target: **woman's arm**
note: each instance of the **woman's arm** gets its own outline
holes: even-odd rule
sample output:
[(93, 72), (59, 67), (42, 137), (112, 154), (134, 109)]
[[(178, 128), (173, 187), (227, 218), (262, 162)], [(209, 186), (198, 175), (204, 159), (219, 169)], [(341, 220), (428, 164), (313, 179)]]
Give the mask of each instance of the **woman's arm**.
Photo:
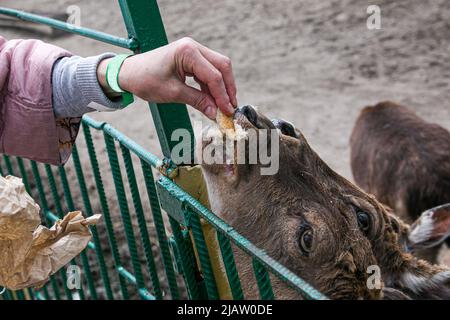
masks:
[[(38, 40), (16, 40), (8, 41), (0, 37), (0, 152), (57, 165), (67, 161), (78, 132), (81, 117), (84, 113), (94, 111), (113, 111), (123, 107), (121, 96), (113, 92), (109, 87), (105, 77), (107, 65), (114, 54), (103, 54), (99, 56), (84, 58), (71, 56), (69, 52)], [(178, 102), (190, 104), (210, 118), (215, 119), (217, 107), (230, 116), (236, 105), (236, 89), (230, 59), (188, 38), (185, 38), (155, 50), (127, 58), (123, 63), (118, 76), (118, 83), (122, 89), (151, 102), (161, 103), (168, 102)], [(187, 77), (193, 77), (199, 85), (199, 89), (188, 86), (185, 82)]]
[(120, 94), (115, 94), (111, 92), (104, 92), (104, 90), (100, 85), (97, 76), (98, 65), (104, 60), (116, 56), (112, 53), (105, 53), (100, 55), (84, 58), (77, 56), (65, 57), (55, 62), (53, 69), (52, 79), (53, 97), (53, 106), (56, 118), (75, 117), (80, 117), (87, 112), (98, 111), (115, 111), (124, 107)]
[(77, 132), (80, 118), (66, 118), (58, 122), (53, 112), (52, 95), (52, 71), (54, 62), (61, 58), (71, 55), (68, 51), (38, 40), (14, 40), (8, 41), (0, 36), (0, 153), (23, 157), (51, 164), (60, 164), (66, 161), (68, 157)]
[[(191, 39), (186, 38), (174, 42), (166, 46), (145, 53), (132, 56), (126, 59), (121, 66), (118, 79), (120, 87), (124, 90), (132, 93), (147, 101), (156, 103), (177, 102), (189, 104), (205, 114), (211, 119), (215, 119), (216, 109), (220, 108), (224, 113), (231, 115), (237, 103), (236, 98), (236, 88), (232, 71), (230, 59), (205, 47)], [(76, 57), (64, 58), (56, 62), (53, 72), (53, 100), (56, 117), (78, 117), (87, 112), (96, 111), (113, 111), (123, 107), (120, 94), (113, 93), (106, 80), (106, 72), (107, 66), (114, 54), (106, 53), (101, 55), (87, 58)], [(199, 89), (188, 86), (185, 81), (191, 75), (199, 84)]]

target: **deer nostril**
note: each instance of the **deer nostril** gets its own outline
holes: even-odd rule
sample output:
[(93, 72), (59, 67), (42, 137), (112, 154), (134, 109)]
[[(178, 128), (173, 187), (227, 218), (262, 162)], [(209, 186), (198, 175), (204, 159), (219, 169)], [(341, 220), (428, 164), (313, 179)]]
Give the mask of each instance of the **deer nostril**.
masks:
[(255, 126), (257, 126), (257, 122), (258, 118), (257, 114), (255, 110), (252, 106), (248, 105), (247, 105), (239, 108), (238, 108), (237, 112), (241, 113), (242, 114), (247, 118), (249, 122)]
[(280, 130), (282, 134), (293, 137), (297, 137), (297, 134), (293, 125), (289, 122), (279, 119), (273, 119), (272, 122), (274, 126)]

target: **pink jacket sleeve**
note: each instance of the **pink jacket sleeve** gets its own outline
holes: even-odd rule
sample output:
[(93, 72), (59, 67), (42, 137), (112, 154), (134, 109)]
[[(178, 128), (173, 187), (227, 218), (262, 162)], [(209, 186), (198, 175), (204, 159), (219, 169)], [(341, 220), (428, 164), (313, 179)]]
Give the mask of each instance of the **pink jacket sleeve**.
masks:
[(56, 119), (53, 112), (52, 101), (52, 68), (54, 63), (58, 58), (72, 55), (68, 52), (58, 47), (36, 40), (13, 40), (7, 41), (0, 36), (0, 152), (31, 159), (41, 162), (58, 165), (65, 162), (69, 156), (79, 128), (80, 118), (74, 118)]

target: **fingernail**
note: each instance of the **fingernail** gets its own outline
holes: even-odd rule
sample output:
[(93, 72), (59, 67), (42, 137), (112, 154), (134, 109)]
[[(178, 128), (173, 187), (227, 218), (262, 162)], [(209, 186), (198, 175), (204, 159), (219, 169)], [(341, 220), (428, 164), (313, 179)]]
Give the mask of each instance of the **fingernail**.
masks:
[(216, 118), (216, 108), (212, 107), (213, 106), (209, 106), (205, 109), (204, 113), (207, 117), (213, 120)]
[(228, 106), (229, 113), (232, 114), (234, 113), (235, 109), (231, 103), (229, 103)]

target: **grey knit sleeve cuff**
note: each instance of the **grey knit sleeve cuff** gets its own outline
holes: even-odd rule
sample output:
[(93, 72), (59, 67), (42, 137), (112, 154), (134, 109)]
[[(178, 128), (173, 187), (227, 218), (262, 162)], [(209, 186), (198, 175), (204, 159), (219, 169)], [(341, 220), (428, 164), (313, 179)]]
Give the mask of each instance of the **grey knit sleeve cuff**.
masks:
[(84, 58), (77, 56), (67, 57), (57, 60), (53, 67), (52, 79), (53, 97), (53, 107), (56, 118), (75, 117), (79, 117), (88, 112), (96, 111), (114, 111), (123, 108), (122, 98), (112, 100), (107, 97), (103, 91), (97, 79), (97, 68), (99, 63), (104, 59), (116, 56), (112, 53), (105, 53), (100, 55)]

